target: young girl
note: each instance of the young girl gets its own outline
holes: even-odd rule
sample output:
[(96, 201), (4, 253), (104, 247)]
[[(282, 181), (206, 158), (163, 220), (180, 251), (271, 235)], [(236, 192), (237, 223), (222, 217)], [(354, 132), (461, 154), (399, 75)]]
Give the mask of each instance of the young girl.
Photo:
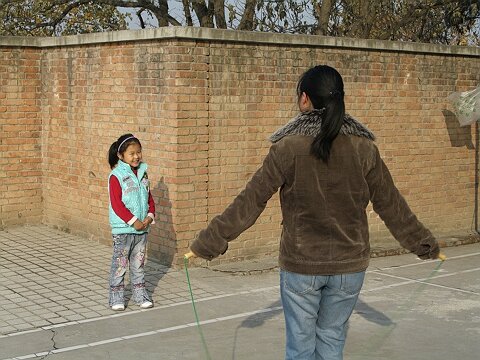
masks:
[(151, 308), (153, 304), (145, 288), (144, 269), (144, 264), (146, 248), (146, 236), (149, 230), (149, 225), (154, 222), (155, 205), (149, 187), (149, 180), (146, 172), (147, 166), (142, 160), (142, 149), (140, 141), (133, 134), (124, 134), (110, 146), (108, 160), (112, 170), (109, 176), (109, 219), (112, 230), (113, 240), (113, 252), (109, 285), (109, 306), (116, 311), (121, 311), (125, 309), (124, 296), (124, 278), (129, 264), (133, 301), (142, 308)]

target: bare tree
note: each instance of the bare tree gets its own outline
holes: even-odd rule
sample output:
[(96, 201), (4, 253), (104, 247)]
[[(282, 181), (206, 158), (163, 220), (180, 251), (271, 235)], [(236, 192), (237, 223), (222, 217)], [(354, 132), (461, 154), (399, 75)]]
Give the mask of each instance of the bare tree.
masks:
[(119, 12), (117, 8), (113, 6), (105, 5), (90, 1), (83, 0), (74, 2), (39, 0), (11, 0), (7, 1), (3, 0), (0, 3), (0, 15), (2, 19), (0, 23), (0, 35), (49, 36), (67, 35), (103, 31), (112, 31), (126, 29), (127, 25), (125, 15)]
[(193, 26), (193, 22), (190, 10), (190, 4), (189, 0), (182, 0), (182, 3), (183, 7), (187, 26)]
[(214, 27), (213, 18), (211, 12), (211, 11), (207, 6), (204, 0), (191, 0), (192, 6), (199, 21), (201, 27), (208, 27), (212, 28)]
[(215, 0), (214, 3), (214, 11), (216, 26), (218, 28), (226, 29), (227, 27), (225, 15), (225, 1), (223, 0)]
[(255, 8), (257, 4), (257, 0), (246, 0), (245, 5), (244, 12), (239, 25), (238, 28), (240, 30), (254, 30), (254, 26)]
[[(241, 30), (297, 33), (391, 40), (430, 42), (449, 44), (478, 44), (480, 27), (480, 0), (180, 0), (174, 0), (184, 9), (178, 17), (171, 15), (169, 5), (173, 0), (0, 0), (0, 14), (3, 20), (0, 24), (0, 34), (9, 35), (60, 35), (100, 31), (112, 31), (126, 28), (126, 15), (118, 11), (119, 7), (132, 9), (132, 14), (136, 14), (142, 28), (150, 26), (193, 26), (197, 24), (202, 27), (217, 28), (228, 28)], [(148, 23), (148, 17), (156, 20), (154, 25)]]
[(316, 4), (315, 13), (316, 11), (316, 17), (318, 21), (318, 24), (316, 33), (319, 35), (327, 35), (328, 30), (328, 26), (331, 10), (332, 12), (333, 1), (331, 0), (323, 0), (320, 4), (320, 2)]

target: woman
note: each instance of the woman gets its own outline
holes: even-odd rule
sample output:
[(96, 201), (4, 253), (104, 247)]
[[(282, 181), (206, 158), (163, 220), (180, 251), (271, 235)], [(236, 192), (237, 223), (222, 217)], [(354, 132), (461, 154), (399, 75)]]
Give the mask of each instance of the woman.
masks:
[(301, 113), (271, 136), (272, 146), (261, 167), (227, 209), (199, 233), (190, 250), (194, 255), (210, 260), (226, 252), (229, 242), (253, 225), (271, 197), (279, 188), (283, 220), (279, 255), (281, 295), (286, 325), (286, 359), (310, 359), (333, 360), (342, 359), (346, 333), (346, 324), (353, 310), (363, 283), (370, 256), (369, 236), (366, 209), (369, 202), (401, 245), (423, 259), (436, 259), (439, 254), (438, 243), (429, 230), (418, 221), (399, 192), (374, 143), (374, 135), (364, 126), (345, 112), (343, 81), (339, 73), (331, 67), (322, 65), (313, 67), (303, 74), (297, 85), (298, 105)]

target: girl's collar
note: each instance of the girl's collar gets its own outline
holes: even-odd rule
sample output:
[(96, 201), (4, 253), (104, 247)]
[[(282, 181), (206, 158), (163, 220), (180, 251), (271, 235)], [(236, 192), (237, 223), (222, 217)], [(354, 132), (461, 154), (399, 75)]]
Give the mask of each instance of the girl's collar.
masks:
[(142, 170), (146, 170), (147, 166), (144, 162), (141, 162), (137, 168), (133, 168), (128, 164), (119, 159), (117, 165), (124, 169), (128, 169), (135, 173), (136, 171), (137, 173), (140, 172)]

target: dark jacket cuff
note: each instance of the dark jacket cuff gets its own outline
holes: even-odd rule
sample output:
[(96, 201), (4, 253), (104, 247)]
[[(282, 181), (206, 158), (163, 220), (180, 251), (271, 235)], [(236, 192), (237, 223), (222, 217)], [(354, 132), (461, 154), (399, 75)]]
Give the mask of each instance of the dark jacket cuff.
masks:
[(227, 251), (228, 247), (228, 243), (224, 240), (216, 239), (210, 239), (207, 235), (205, 230), (202, 230), (197, 236), (196, 240), (191, 244), (190, 249), (198, 256), (202, 258), (207, 260), (211, 260), (223, 254)]

